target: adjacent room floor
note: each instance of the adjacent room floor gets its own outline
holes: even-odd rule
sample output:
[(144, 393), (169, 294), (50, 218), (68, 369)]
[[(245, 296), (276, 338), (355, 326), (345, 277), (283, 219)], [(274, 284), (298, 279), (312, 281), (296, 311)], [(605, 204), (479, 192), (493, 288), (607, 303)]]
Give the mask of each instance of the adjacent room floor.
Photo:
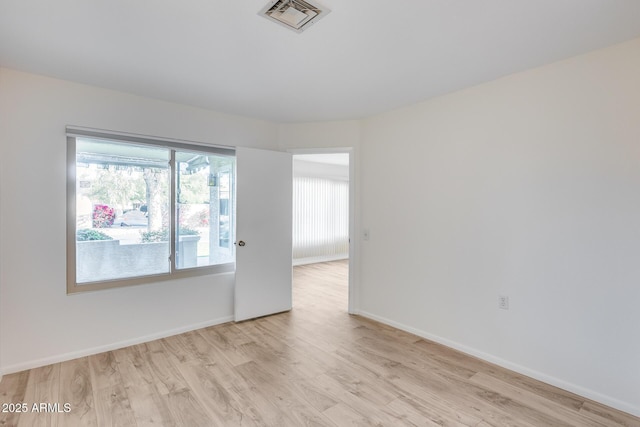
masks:
[[(0, 386), (1, 403), (28, 403), (27, 413), (0, 412), (0, 425), (17, 426), (53, 425), (65, 427), (99, 425), (138, 426), (304, 426), (438, 425), (473, 426), (640, 426), (639, 419), (479, 360), (410, 334), (347, 313), (347, 261), (296, 267), (294, 271), (294, 311), (236, 324), (229, 323), (113, 351), (5, 376)], [(51, 403), (46, 412), (34, 412), (32, 404)]]

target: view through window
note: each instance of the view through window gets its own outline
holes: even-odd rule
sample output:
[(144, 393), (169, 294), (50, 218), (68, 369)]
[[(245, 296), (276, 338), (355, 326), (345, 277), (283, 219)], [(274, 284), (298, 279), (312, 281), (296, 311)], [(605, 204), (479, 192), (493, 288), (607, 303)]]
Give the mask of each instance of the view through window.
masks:
[(74, 217), (75, 286), (102, 282), (105, 287), (126, 285), (128, 280), (147, 276), (172, 275), (200, 270), (215, 272), (210, 267), (232, 264), (234, 260), (233, 236), (234, 178), (235, 156), (208, 152), (198, 147), (188, 149), (79, 137), (70, 139), (70, 144), (75, 145), (73, 166), (75, 170)]

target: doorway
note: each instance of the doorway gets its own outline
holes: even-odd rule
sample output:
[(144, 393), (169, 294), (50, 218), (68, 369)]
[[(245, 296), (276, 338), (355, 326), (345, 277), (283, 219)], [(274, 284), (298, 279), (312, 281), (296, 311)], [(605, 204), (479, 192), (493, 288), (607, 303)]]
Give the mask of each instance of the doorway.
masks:
[(345, 276), (347, 300), (345, 310), (352, 313), (352, 284), (353, 270), (351, 266), (353, 258), (353, 229), (354, 197), (352, 149), (330, 149), (328, 150), (299, 150), (291, 151), (293, 155), (293, 231), (292, 235), (293, 265), (296, 270), (310, 270), (315, 265), (323, 265), (323, 271), (330, 271), (331, 266), (338, 266), (340, 275)]

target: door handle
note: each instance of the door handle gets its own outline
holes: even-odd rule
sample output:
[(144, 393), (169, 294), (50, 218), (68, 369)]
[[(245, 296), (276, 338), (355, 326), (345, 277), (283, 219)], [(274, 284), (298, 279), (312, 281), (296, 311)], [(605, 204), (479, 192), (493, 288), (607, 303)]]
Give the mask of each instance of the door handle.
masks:
[(243, 247), (241, 246), (245, 246), (246, 243), (245, 242), (241, 240), (242, 241), (240, 241), (236, 243), (237, 245)]

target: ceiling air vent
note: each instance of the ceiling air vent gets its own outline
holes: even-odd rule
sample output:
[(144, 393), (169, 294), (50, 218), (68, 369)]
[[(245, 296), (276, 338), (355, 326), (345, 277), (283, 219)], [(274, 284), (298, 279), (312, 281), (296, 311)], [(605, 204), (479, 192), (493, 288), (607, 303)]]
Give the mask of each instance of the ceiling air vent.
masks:
[(322, 18), (331, 11), (315, 1), (303, 0), (273, 0), (258, 13), (260, 15), (296, 32), (300, 33)]

